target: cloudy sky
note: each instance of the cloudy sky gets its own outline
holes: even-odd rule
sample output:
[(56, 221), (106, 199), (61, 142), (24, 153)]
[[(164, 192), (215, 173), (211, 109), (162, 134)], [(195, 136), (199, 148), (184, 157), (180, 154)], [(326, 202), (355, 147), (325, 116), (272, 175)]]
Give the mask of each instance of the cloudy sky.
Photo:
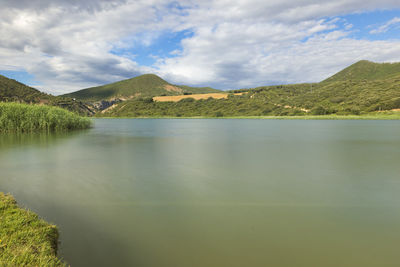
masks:
[(391, 62), (400, 61), (400, 0), (339, 0), (333, 1), (311, 0), (221, 0), (217, 1), (117, 0), (0, 0), (0, 74), (13, 78), (47, 92), (59, 94), (129, 78), (146, 73), (155, 73), (172, 83), (199, 86), (211, 86), (221, 89), (234, 89), (265, 85), (320, 81), (343, 68), (361, 59), (379, 62)]

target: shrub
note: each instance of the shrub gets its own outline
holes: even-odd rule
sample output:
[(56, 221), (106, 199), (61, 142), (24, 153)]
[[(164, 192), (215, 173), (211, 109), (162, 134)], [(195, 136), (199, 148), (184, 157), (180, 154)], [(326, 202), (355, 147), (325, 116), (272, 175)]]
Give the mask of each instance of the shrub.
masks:
[(216, 117), (223, 117), (224, 116), (222, 112), (221, 111), (217, 111), (215, 114)]
[(179, 102), (183, 103), (194, 102), (195, 100), (196, 99), (189, 97), (191, 98), (184, 98), (179, 101)]
[(327, 114), (327, 113), (326, 109), (321, 106), (319, 106), (317, 107), (312, 109), (311, 112), (312, 115), (323, 115)]

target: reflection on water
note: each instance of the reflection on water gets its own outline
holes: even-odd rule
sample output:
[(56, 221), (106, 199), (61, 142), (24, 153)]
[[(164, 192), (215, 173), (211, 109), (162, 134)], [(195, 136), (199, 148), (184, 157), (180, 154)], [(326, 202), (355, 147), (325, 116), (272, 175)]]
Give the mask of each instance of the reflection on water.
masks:
[(58, 225), (61, 231), (61, 253), (72, 266), (311, 266), (397, 266), (399, 262), (397, 246), (400, 240), (400, 185), (398, 160), (400, 156), (400, 124), (396, 121), (280, 121), (258, 120), (103, 120), (96, 120), (94, 129), (69, 135), (0, 136), (0, 191), (12, 192), (21, 203)]
[(16, 148), (30, 146), (41, 146), (43, 147), (51, 145), (55, 142), (59, 142), (64, 139), (69, 138), (86, 132), (89, 130), (84, 130), (80, 131), (69, 132), (49, 133), (13, 133), (15, 134), (9, 133), (0, 133), (0, 151), (11, 148)]

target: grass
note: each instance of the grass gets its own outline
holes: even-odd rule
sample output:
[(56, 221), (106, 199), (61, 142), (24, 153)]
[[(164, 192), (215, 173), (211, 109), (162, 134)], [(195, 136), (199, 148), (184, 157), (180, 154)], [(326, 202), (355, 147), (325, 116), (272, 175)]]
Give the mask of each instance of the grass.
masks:
[(64, 131), (89, 128), (91, 124), (90, 119), (81, 117), (78, 115), (67, 110), (56, 107), (33, 105), (14, 103), (0, 103), (0, 132), (6, 133), (21, 132), (27, 133), (38, 132), (51, 132)]
[(0, 193), (0, 266), (66, 266), (61, 260), (57, 258), (57, 244), (59, 235), (56, 226), (51, 225), (40, 219), (32, 212), (19, 208), (16, 203), (15, 199), (11, 196)]

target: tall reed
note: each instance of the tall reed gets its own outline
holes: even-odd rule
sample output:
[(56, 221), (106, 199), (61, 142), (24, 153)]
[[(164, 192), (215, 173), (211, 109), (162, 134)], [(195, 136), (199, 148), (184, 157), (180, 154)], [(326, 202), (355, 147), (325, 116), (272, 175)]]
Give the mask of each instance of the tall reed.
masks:
[(91, 123), (90, 119), (82, 117), (74, 113), (57, 107), (33, 105), (14, 103), (0, 103), (0, 132), (46, 132), (50, 132), (65, 131), (77, 129), (85, 129), (90, 127)]

